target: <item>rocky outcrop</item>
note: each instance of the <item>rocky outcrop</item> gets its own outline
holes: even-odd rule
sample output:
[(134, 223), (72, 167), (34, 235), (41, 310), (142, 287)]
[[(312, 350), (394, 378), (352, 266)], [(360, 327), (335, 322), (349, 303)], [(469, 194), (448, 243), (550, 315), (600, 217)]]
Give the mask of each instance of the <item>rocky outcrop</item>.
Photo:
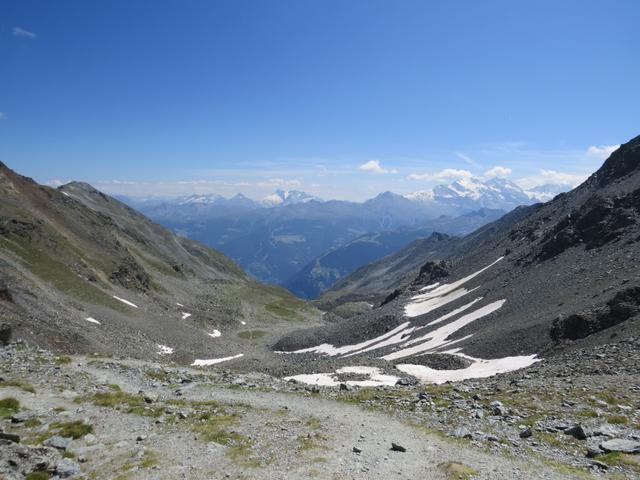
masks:
[(0, 279), (0, 301), (8, 302), (12, 303), (13, 299), (11, 294), (4, 280)]
[(576, 340), (590, 335), (623, 322), (635, 316), (640, 314), (640, 287), (632, 287), (619, 292), (604, 306), (598, 309), (572, 314), (566, 317), (559, 317), (554, 320), (550, 333), (552, 339), (557, 342), (567, 339)]
[(110, 273), (110, 281), (130, 290), (143, 291), (145, 292), (149, 290), (150, 286), (150, 278), (146, 271), (136, 262), (132, 259), (126, 259), (123, 263), (119, 265), (118, 270)]
[(444, 261), (429, 261), (422, 266), (413, 284), (415, 286), (420, 286), (432, 284), (446, 277), (450, 274), (450, 265)]

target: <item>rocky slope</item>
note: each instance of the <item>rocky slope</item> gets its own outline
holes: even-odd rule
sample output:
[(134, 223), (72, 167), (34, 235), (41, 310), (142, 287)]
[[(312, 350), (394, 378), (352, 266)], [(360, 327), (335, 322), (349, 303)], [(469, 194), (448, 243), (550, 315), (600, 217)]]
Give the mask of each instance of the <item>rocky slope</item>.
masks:
[[(461, 378), (479, 370), (495, 368), (502, 371), (535, 362), (535, 355), (551, 355), (577, 343), (601, 344), (636, 335), (639, 330), (640, 296), (640, 272), (635, 260), (640, 252), (640, 141), (639, 137), (623, 145), (581, 186), (546, 203), (522, 208), (462, 239), (439, 259), (446, 261), (446, 274), (431, 278), (427, 275), (403, 290), (385, 305), (327, 329), (302, 332), (285, 338), (276, 347), (288, 351), (306, 349), (306, 354), (315, 353), (339, 366), (347, 362), (377, 365), (381, 358), (421, 378)], [(433, 365), (431, 353), (444, 353), (451, 358), (445, 374)]]
[(15, 335), (30, 342), (60, 350), (129, 355), (141, 358), (166, 358), (188, 363), (195, 358), (214, 358), (235, 349), (239, 353), (256, 346), (242, 338), (242, 331), (278, 325), (288, 328), (297, 323), (318, 318), (313, 309), (280, 289), (264, 286), (251, 281), (237, 265), (219, 253), (194, 241), (179, 237), (121, 203), (82, 183), (71, 183), (58, 189), (41, 186), (0, 164), (0, 310), (3, 320), (12, 324)]
[[(182, 368), (149, 362), (78, 356), (62, 357), (14, 343), (0, 349), (0, 403), (0, 476), (9, 480), (50, 478), (151, 479), (256, 479), (415, 478), (445, 480), (498, 479), (633, 479), (640, 473), (640, 464), (634, 450), (640, 448), (639, 387), (633, 376), (639, 365), (632, 341), (618, 351), (598, 350), (586, 354), (607, 357), (610, 371), (589, 372), (581, 368), (571, 372), (570, 381), (563, 369), (545, 365), (493, 379), (438, 386), (401, 385), (376, 389), (351, 386), (346, 382), (334, 387), (312, 388), (262, 374)], [(581, 365), (581, 351), (565, 358), (566, 366)]]

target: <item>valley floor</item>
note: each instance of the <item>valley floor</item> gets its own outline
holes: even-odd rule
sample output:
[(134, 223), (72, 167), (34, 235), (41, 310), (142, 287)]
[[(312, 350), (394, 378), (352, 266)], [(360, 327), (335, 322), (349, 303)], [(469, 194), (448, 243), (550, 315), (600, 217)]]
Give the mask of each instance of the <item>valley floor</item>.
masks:
[[(637, 373), (579, 372), (569, 380), (561, 370), (537, 366), (532, 374), (519, 372), (490, 379), (437, 386), (402, 386), (374, 389), (343, 387), (323, 388), (307, 387), (263, 374), (243, 374), (218, 368), (194, 369), (137, 361), (94, 357), (63, 357), (13, 344), (0, 350), (0, 424), (3, 429), (0, 452), (0, 479), (38, 479), (50, 476), (104, 479), (400, 479), (639, 478), (640, 466), (638, 455), (600, 452), (593, 460), (584, 454), (610, 438), (640, 436), (640, 383)], [(577, 438), (564, 432), (576, 423), (582, 424), (586, 439)], [(49, 472), (40, 476), (26, 476), (35, 471)]]

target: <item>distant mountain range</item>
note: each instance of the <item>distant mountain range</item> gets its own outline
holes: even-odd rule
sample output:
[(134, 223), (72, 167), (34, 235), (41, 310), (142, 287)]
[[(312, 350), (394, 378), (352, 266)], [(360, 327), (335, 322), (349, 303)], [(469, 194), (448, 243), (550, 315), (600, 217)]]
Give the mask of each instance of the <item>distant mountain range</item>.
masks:
[[(540, 190), (525, 191), (514, 183), (504, 179), (483, 180), (472, 178), (465, 178), (452, 183), (405, 195), (387, 191), (362, 203), (336, 200), (325, 201), (304, 192), (279, 190), (259, 201), (240, 194), (227, 198), (214, 194), (198, 194), (163, 200), (152, 199), (120, 198), (149, 217), (181, 235), (200, 241), (228, 255), (259, 280), (284, 286), (300, 296), (313, 298), (358, 267), (375, 260), (435, 231), (453, 235), (466, 234), (518, 206), (547, 200), (564, 189), (559, 185), (549, 185)], [(372, 248), (355, 249), (349, 244), (359, 238), (358, 246), (366, 245)], [(377, 238), (374, 243), (364, 238)], [(346, 254), (357, 250), (359, 254)]]

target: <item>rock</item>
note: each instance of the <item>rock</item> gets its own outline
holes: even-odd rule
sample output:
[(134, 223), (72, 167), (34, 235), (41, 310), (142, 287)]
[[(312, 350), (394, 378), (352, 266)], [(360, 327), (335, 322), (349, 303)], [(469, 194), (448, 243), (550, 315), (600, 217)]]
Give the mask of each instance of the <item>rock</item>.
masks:
[(411, 386), (414, 382), (410, 379), (406, 377), (401, 377), (396, 381), (396, 385), (399, 386)]
[(81, 470), (79, 465), (75, 461), (65, 458), (58, 461), (56, 465), (56, 471), (59, 476), (64, 478), (72, 477), (81, 474)]
[(587, 433), (581, 425), (576, 425), (572, 427), (565, 430), (564, 431), (565, 435), (570, 435), (579, 440), (585, 440), (587, 439), (589, 435)]
[(506, 416), (508, 413), (507, 409), (504, 406), (500, 401), (494, 401), (489, 405), (491, 406), (493, 415), (500, 416)]
[(527, 427), (523, 429), (522, 429), (519, 434), (520, 438), (528, 438), (532, 436), (533, 434), (531, 428)]
[(453, 433), (454, 437), (458, 438), (462, 438), (471, 439), (473, 438), (471, 431), (464, 427), (458, 427)]
[(391, 450), (393, 451), (402, 452), (406, 452), (406, 448), (398, 444), (392, 442), (391, 446)]
[(0, 439), (3, 440), (7, 440), (14, 443), (20, 443), (20, 436), (15, 434), (0, 432)]
[(482, 409), (475, 409), (473, 413), (474, 418), (479, 419), (483, 419), (484, 417), (484, 410)]
[(97, 441), (97, 439), (95, 435), (90, 433), (84, 436), (84, 441), (89, 445), (95, 444)]
[(500, 440), (499, 438), (493, 435), (488, 435), (487, 438), (488, 441), (493, 442), (499, 442)]
[(603, 451), (598, 447), (600, 446), (587, 446), (587, 450), (586, 455), (589, 458), (593, 458), (603, 453)]
[(69, 437), (53, 436), (43, 442), (43, 445), (61, 450), (66, 450), (70, 444), (73, 439)]
[(12, 328), (10, 324), (6, 323), (2, 323), (1, 325), (0, 323), (0, 343), (6, 345), (10, 342), (11, 337), (12, 333)]
[(239, 377), (232, 380), (231, 384), (237, 386), (242, 386), (246, 384), (246, 381), (242, 378)]
[(606, 463), (598, 461), (599, 460), (593, 460), (589, 463), (594, 466), (602, 470), (608, 470), (609, 466)]
[(36, 416), (31, 412), (23, 411), (15, 414), (11, 416), (11, 422), (14, 423), (21, 423), (25, 422), (34, 418)]
[(604, 436), (612, 438), (617, 436), (619, 434), (618, 430), (614, 427), (610, 425), (602, 425), (595, 429), (594, 434), (596, 436)]
[(339, 388), (340, 391), (350, 391), (353, 389), (346, 383), (340, 383)]
[(616, 438), (604, 442), (600, 444), (600, 448), (606, 452), (618, 452), (630, 454), (640, 453), (640, 441), (629, 440)]
[(362, 451), (359, 447), (355, 446), (354, 446), (352, 450), (354, 453), (358, 454), (362, 453)]

